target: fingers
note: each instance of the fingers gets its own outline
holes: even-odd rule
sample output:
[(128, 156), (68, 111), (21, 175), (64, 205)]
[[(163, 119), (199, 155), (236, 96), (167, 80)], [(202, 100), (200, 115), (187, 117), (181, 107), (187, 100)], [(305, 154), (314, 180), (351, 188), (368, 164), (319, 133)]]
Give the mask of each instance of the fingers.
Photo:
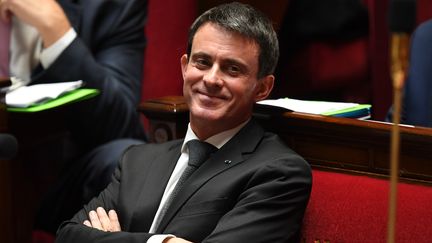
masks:
[(114, 210), (110, 210), (108, 215), (106, 212), (102, 207), (98, 207), (95, 212), (94, 210), (93, 210), (89, 212), (89, 220), (86, 220), (82, 223), (85, 225), (102, 231), (109, 232), (114, 232), (121, 231), (121, 227), (116, 213)]
[(92, 226), (89, 220), (86, 220), (82, 223), (85, 225), (89, 227), (93, 227)]
[(104, 231), (111, 231), (111, 223), (109, 218), (106, 212), (102, 207), (99, 207), (96, 209), (97, 215)]
[(102, 227), (102, 225), (96, 212), (92, 210), (92, 211), (89, 212), (89, 219), (92, 227), (97, 229), (105, 231)]
[(5, 0), (0, 0), (0, 17), (2, 21), (6, 22), (10, 21), (10, 11), (9, 11), (5, 2)]
[(121, 231), (121, 227), (119, 222), (118, 217), (115, 211), (114, 210), (110, 210), (108, 214), (111, 224), (111, 229), (113, 232), (120, 231)]

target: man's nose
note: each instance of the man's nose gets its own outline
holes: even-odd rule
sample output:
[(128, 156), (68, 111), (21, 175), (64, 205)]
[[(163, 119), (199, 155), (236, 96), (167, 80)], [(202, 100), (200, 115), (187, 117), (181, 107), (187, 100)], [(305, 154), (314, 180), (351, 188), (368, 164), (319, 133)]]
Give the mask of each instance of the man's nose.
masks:
[(207, 71), (208, 72), (204, 75), (203, 79), (206, 84), (216, 85), (217, 86), (221, 86), (222, 84), (222, 75), (220, 70), (216, 65)]

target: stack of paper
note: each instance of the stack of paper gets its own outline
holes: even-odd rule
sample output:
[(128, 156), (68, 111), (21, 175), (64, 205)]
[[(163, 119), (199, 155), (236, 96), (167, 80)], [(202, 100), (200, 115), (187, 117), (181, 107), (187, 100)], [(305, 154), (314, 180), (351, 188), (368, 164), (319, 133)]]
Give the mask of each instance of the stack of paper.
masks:
[(9, 91), (6, 95), (6, 102), (9, 111), (18, 111), (29, 112), (38, 111), (51, 108), (75, 101), (80, 100), (98, 95), (99, 91), (92, 89), (80, 89), (84, 82), (80, 81), (66, 82), (39, 84), (19, 87)]
[(258, 104), (263, 105), (267, 105), (279, 107), (293, 111), (315, 114), (324, 115), (334, 116), (339, 117), (348, 117), (352, 118), (365, 119), (370, 118), (370, 111), (371, 105), (367, 104), (350, 103), (340, 102), (316, 101), (300, 100), (296, 99), (284, 98), (278, 99), (270, 99), (257, 102)]
[(13, 107), (22, 107), (22, 108), (43, 103), (49, 100), (55, 99), (66, 92), (74, 90), (82, 86), (82, 81), (76, 81), (74, 82), (64, 82), (58, 83), (40, 84), (27, 86), (23, 86), (11, 91), (6, 94), (6, 105)]

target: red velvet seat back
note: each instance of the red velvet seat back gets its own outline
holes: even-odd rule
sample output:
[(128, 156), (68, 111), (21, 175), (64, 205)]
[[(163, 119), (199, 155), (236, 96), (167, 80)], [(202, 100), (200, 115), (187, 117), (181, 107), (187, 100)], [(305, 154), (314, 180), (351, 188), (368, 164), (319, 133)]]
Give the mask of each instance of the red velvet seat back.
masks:
[(187, 37), (189, 28), (196, 16), (197, 8), (195, 0), (166, 0), (162, 1), (158, 0), (150, 0), (148, 8), (148, 16), (146, 28), (147, 45), (145, 55), (144, 71), (142, 89), (142, 100), (146, 100), (169, 95), (182, 95), (182, 80), (180, 64), (180, 58), (186, 51)]
[[(313, 170), (313, 187), (310, 201), (305, 216), (303, 230), (303, 236), (306, 243), (311, 243), (317, 240), (321, 242), (330, 241), (330, 243), (351, 242), (373, 243), (386, 242), (389, 189), (389, 181), (370, 177)], [(398, 183), (398, 199), (396, 237), (396, 242), (430, 242), (432, 238), (432, 208), (430, 204), (432, 200), (432, 187), (428, 186), (403, 183)]]

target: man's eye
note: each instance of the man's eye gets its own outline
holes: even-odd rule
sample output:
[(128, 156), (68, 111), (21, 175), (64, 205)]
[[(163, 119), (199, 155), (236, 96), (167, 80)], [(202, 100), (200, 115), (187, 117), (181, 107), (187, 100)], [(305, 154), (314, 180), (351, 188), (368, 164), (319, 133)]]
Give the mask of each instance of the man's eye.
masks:
[(230, 75), (236, 76), (240, 74), (241, 70), (239, 67), (235, 66), (228, 66), (227, 70)]
[(198, 68), (202, 68), (207, 67), (211, 65), (209, 61), (205, 59), (197, 59), (195, 62)]

